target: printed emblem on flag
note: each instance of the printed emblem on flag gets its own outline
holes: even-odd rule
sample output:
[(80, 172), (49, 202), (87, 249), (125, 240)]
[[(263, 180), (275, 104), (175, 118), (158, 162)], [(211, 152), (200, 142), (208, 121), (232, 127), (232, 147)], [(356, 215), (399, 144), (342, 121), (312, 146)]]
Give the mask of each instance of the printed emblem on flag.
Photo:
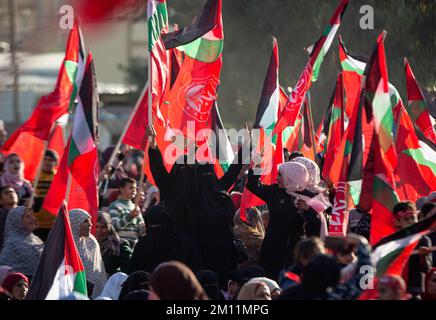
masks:
[(306, 92), (304, 89), (310, 82), (310, 80), (312, 72), (312, 66), (309, 64), (307, 64), (304, 70), (303, 76), (302, 76), (294, 89), (290, 94), (288, 102), (285, 107), (293, 112), (295, 108), (300, 106), (303, 102), (304, 96)]
[(178, 95), (178, 100), (180, 104), (185, 103), (184, 112), (189, 116), (199, 122), (207, 122), (210, 116), (212, 106), (217, 97), (216, 88), (219, 82), (219, 81), (213, 74), (205, 78), (194, 78), (192, 79), (182, 87)]

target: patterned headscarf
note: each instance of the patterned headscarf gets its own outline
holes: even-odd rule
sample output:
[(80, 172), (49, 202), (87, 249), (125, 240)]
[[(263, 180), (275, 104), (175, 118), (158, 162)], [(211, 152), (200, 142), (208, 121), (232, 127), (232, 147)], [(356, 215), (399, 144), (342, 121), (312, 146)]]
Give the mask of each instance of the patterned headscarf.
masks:
[(279, 167), (279, 171), (283, 179), (284, 184), (286, 193), (291, 194), (292, 192), (301, 191), (305, 190), (308, 185), (309, 181), (309, 175), (306, 167), (302, 164), (294, 162), (284, 162)]
[[(1, 185), (3, 186), (7, 186), (11, 187), (16, 191), (17, 191), (22, 187), (26, 180), (24, 178), (24, 163), (20, 157), (17, 154), (13, 153), (14, 154), (10, 154), (5, 158), (4, 167), (4, 171), (0, 179), (1, 181)], [(18, 173), (13, 173), (8, 171), (9, 169), (9, 163), (11, 159), (17, 157), (20, 159), (20, 168)]]
[(106, 226), (108, 230), (108, 234), (106, 238), (98, 241), (100, 246), (101, 254), (102, 256), (106, 255), (119, 256), (120, 254), (120, 243), (121, 241), (112, 224), (110, 216), (108, 213), (101, 211), (98, 214), (97, 222), (102, 224)]
[(309, 183), (306, 189), (311, 192), (316, 193), (320, 193), (324, 191), (324, 190), (325, 189), (320, 186), (320, 169), (318, 165), (313, 160), (303, 157), (297, 157), (290, 161), (293, 162), (300, 163), (305, 166), (309, 174)]
[(22, 220), (25, 213), (25, 207), (20, 206), (11, 210), (8, 215), (5, 226), (5, 239), (2, 250), (0, 254), (0, 265), (9, 265), (14, 271), (23, 273), (27, 275), (33, 275), (38, 265), (44, 246), (43, 241), (24, 227)]
[(99, 244), (93, 235), (89, 235), (88, 237), (84, 237), (80, 236), (80, 224), (87, 219), (91, 219), (91, 216), (85, 211), (81, 209), (72, 209), (69, 213), (69, 215), (73, 237), (84, 266), (86, 275), (87, 281), (91, 282), (94, 286), (92, 298), (94, 298), (100, 295), (106, 282), (106, 273), (102, 258), (101, 256)]

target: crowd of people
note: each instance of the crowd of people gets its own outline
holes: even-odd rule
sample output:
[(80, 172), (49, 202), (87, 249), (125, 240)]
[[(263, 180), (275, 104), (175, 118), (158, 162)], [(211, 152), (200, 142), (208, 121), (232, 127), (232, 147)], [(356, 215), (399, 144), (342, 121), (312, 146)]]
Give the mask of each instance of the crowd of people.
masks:
[[(93, 235), (91, 214), (81, 209), (70, 210), (69, 215), (74, 241), (84, 266), (88, 288), (88, 298), (77, 294), (64, 299), (130, 300), (353, 300), (362, 298), (365, 288), (361, 285), (364, 274), (359, 271), (364, 266), (371, 266), (371, 248), (368, 243), (371, 216), (358, 208), (352, 209), (349, 214), (348, 234), (343, 238), (340, 246), (332, 247), (327, 240), (332, 207), (331, 202), (333, 189), (326, 187), (322, 180), (318, 164), (298, 153), (284, 150), (285, 162), (280, 165), (276, 183), (264, 185), (254, 170), (243, 165), (241, 151), (222, 177), (218, 178), (211, 164), (176, 162), (168, 173), (165, 167), (161, 150), (156, 146), (154, 129), (149, 128), (150, 147), (147, 155), (123, 145), (114, 164), (106, 166), (113, 147), (101, 153), (100, 208)], [(44, 248), (44, 243), (56, 219), (41, 206), (55, 174), (59, 158), (55, 151), (49, 149), (45, 155), (37, 188), (24, 178), (24, 163), (18, 155), (10, 154), (2, 158), (0, 185), (0, 297), (5, 300), (21, 300), (25, 298)], [(422, 238), (417, 247), (418, 253), (410, 257), (402, 276), (387, 274), (377, 279), (375, 286), (377, 292), (373, 299), (386, 300), (400, 300), (415, 299), (436, 300), (436, 256), (432, 248), (436, 240), (436, 232)], [(432, 193), (416, 203), (408, 201), (398, 203), (392, 209), (398, 231), (436, 213), (436, 193)], [(241, 218), (239, 210), (244, 186), (267, 204), (246, 209), (245, 219)], [(148, 160), (155, 185), (146, 180), (142, 185), (139, 180), (143, 162)]]

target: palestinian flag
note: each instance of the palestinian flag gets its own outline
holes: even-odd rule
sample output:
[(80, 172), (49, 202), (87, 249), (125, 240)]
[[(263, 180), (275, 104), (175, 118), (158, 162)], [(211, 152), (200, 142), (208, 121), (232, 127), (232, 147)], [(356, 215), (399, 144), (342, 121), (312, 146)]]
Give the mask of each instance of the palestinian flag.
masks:
[(87, 292), (86, 279), (84, 267), (74, 241), (73, 237), (68, 213), (64, 205), (62, 205), (58, 214), (54, 225), (50, 232), (45, 244), (44, 249), (27, 295), (25, 300), (57, 300), (74, 292), (87, 296)]
[(211, 31), (217, 26), (216, 22), (220, 19), (221, 11), (221, 1), (215, 0), (207, 0), (206, 4), (205, 4), (201, 14), (197, 17), (191, 25), (178, 29), (171, 33), (162, 34), (162, 38), (165, 44), (167, 50), (185, 45), (195, 41)]
[(39, 163), (39, 159), (42, 159), (45, 141), (48, 141), (56, 121), (67, 114), (71, 111), (83, 76), (85, 56), (84, 47), (78, 22), (76, 21), (73, 28), (70, 32), (67, 44), (65, 57), (60, 68), (55, 89), (48, 95), (41, 97), (31, 115), (9, 138), (5, 143), (1, 151), (6, 155), (12, 153), (18, 154), (23, 160), (25, 164), (25, 178), (30, 181), (34, 180)]
[(330, 20), (328, 25), (320, 38), (310, 51), (310, 59), (303, 71), (297, 84), (291, 93), (287, 104), (280, 116), (274, 131), (275, 133), (283, 131), (285, 127), (294, 124), (307, 92), (313, 82), (317, 81), (322, 62), (331, 45), (333, 40), (340, 25), (342, 17), (350, 0), (342, 0)]
[(413, 225), (388, 236), (382, 239), (374, 246), (372, 255), (374, 263), (376, 267), (376, 275), (378, 278), (386, 274), (393, 274), (402, 275), (405, 266), (410, 256), (422, 237), (428, 234), (434, 230), (436, 221), (436, 215), (434, 215)]
[[(217, 90), (222, 64), (222, 52), (224, 37), (221, 10), (222, 12), (222, 5), (221, 0), (215, 0), (211, 6), (206, 5), (202, 14), (198, 17), (209, 17), (201, 20), (205, 23), (201, 26), (209, 26), (212, 22), (215, 26), (208, 32), (204, 34), (198, 39), (177, 48), (185, 53), (185, 58), (182, 64), (177, 78), (169, 93), (168, 97), (165, 102), (161, 105), (165, 119), (167, 119), (172, 129), (179, 130), (190, 139), (195, 141), (197, 133), (203, 129), (211, 129), (212, 125), (211, 113), (215, 102), (217, 98)], [(194, 23), (192, 28), (196, 30), (196, 35), (201, 34), (200, 30), (206, 30), (201, 28), (199, 23)], [(204, 10), (212, 10), (216, 10), (213, 12), (207, 12)], [(178, 43), (184, 43), (183, 39)], [(202, 135), (198, 138), (203, 139)]]
[(234, 153), (231, 145), (226, 133), (219, 111), (218, 106), (216, 101), (212, 111), (212, 129), (214, 133), (215, 141), (207, 141), (211, 150), (215, 150), (215, 156), (213, 160), (216, 174), (217, 174), (218, 178), (222, 177), (223, 175), (228, 169), (234, 159)]
[(353, 112), (360, 100), (362, 77), (366, 68), (367, 58), (355, 56), (349, 53), (344, 44), (340, 35), (339, 36), (339, 54), (342, 70), (343, 79), (344, 95), (345, 108), (347, 117), (350, 118)]
[(432, 143), (436, 144), (436, 133), (432, 123), (425, 97), (414, 75), (409, 63), (405, 57), (404, 61), (405, 65), (406, 81), (408, 100), (409, 113), (413, 121), (416, 125), (422, 132)]
[(273, 48), (264, 82), (262, 91), (256, 114), (256, 118), (254, 128), (262, 128), (271, 132), (275, 125), (276, 124), (279, 110), (280, 95), (279, 76), (279, 60), (277, 39), (273, 38)]
[(418, 198), (426, 196), (436, 189), (436, 167), (435, 158), (429, 158), (421, 146), (415, 132), (413, 123), (404, 106), (402, 106), (396, 119), (397, 125), (397, 130), (395, 143), (398, 156), (398, 164), (395, 170), (397, 193), (402, 201), (409, 200), (415, 202)]
[[(43, 206), (46, 210), (55, 216), (64, 200), (67, 200), (68, 206), (68, 210), (74, 208), (80, 208), (88, 212), (91, 216), (94, 230), (98, 211), (98, 192), (97, 188), (98, 176), (98, 160), (97, 143), (98, 135), (97, 128), (98, 96), (92, 56), (89, 52), (84, 76), (75, 113), (72, 131), (57, 173), (54, 178), (44, 201)], [(68, 185), (70, 183), (69, 194), (66, 194)]]
[(397, 164), (397, 156), (394, 143), (393, 131), (394, 127), (393, 108), (390, 94), (386, 61), (384, 46), (384, 40), (387, 33), (384, 31), (378, 38), (375, 48), (365, 71), (366, 78), (365, 87), (362, 92), (362, 102), (369, 120), (373, 118), (374, 130), (374, 136), (371, 143), (367, 162), (364, 170), (362, 191), (359, 201), (359, 206), (368, 212), (372, 209), (371, 230), (371, 244), (377, 243), (379, 240), (395, 231), (394, 218), (392, 211), (393, 207), (399, 200), (395, 190), (395, 186), (394, 171)]
[(161, 35), (168, 32), (168, 18), (166, 2), (165, 0), (149, 0), (147, 12), (148, 22), (149, 61), (149, 75), (148, 98), (151, 102), (152, 114), (164, 124), (164, 120), (160, 110), (160, 105), (168, 91), (170, 86), (170, 52), (166, 50)]
[(322, 175), (325, 180), (328, 176), (342, 140), (344, 134), (345, 128), (345, 109), (343, 97), (343, 78), (341, 72), (338, 76), (335, 88), (333, 104), (331, 107), (330, 119), (330, 123), (328, 125), (327, 142), (325, 145), (324, 159), (322, 169)]

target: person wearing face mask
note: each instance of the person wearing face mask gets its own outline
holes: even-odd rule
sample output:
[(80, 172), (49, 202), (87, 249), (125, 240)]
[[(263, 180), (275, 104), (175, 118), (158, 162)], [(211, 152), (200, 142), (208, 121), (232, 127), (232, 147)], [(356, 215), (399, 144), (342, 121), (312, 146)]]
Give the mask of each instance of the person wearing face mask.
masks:
[(0, 178), (0, 187), (8, 186), (13, 188), (17, 194), (18, 198), (18, 205), (23, 205), (26, 200), (30, 198), (33, 192), (32, 186), (29, 181), (24, 178), (24, 163), (22, 159), (16, 154), (13, 153), (6, 156), (4, 164), (4, 171)]
[(176, 260), (184, 263), (191, 269), (196, 271), (201, 269), (201, 259), (197, 247), (190, 238), (184, 235), (177, 234), (174, 230), (171, 218), (166, 207), (161, 205), (156, 205), (149, 209), (145, 216), (146, 230), (146, 235), (140, 239), (135, 247), (130, 264), (130, 272), (141, 270), (143, 271), (152, 272), (160, 263), (172, 260)]
[(148, 152), (151, 172), (160, 192), (161, 200), (166, 206), (174, 224), (175, 231), (191, 237), (199, 249), (204, 268), (218, 272), (219, 279), (224, 279), (227, 273), (236, 267), (237, 257), (234, 249), (232, 228), (235, 209), (228, 192), (237, 179), (245, 161), (242, 159), (244, 152), (239, 152), (234, 161), (225, 174), (219, 179), (215, 173), (213, 165), (208, 163), (204, 164), (197, 161), (190, 165), (188, 155), (180, 157), (169, 172), (166, 169), (161, 151), (157, 148), (156, 133), (153, 127), (147, 127), (147, 134), (151, 140)]
[(5, 227), (5, 237), (2, 251), (0, 253), (0, 265), (9, 265), (14, 271), (19, 272), (31, 277), (35, 272), (44, 247), (42, 240), (32, 233), (36, 227), (36, 221), (31, 210), (21, 206), (20, 206), (11, 210), (8, 215)]

